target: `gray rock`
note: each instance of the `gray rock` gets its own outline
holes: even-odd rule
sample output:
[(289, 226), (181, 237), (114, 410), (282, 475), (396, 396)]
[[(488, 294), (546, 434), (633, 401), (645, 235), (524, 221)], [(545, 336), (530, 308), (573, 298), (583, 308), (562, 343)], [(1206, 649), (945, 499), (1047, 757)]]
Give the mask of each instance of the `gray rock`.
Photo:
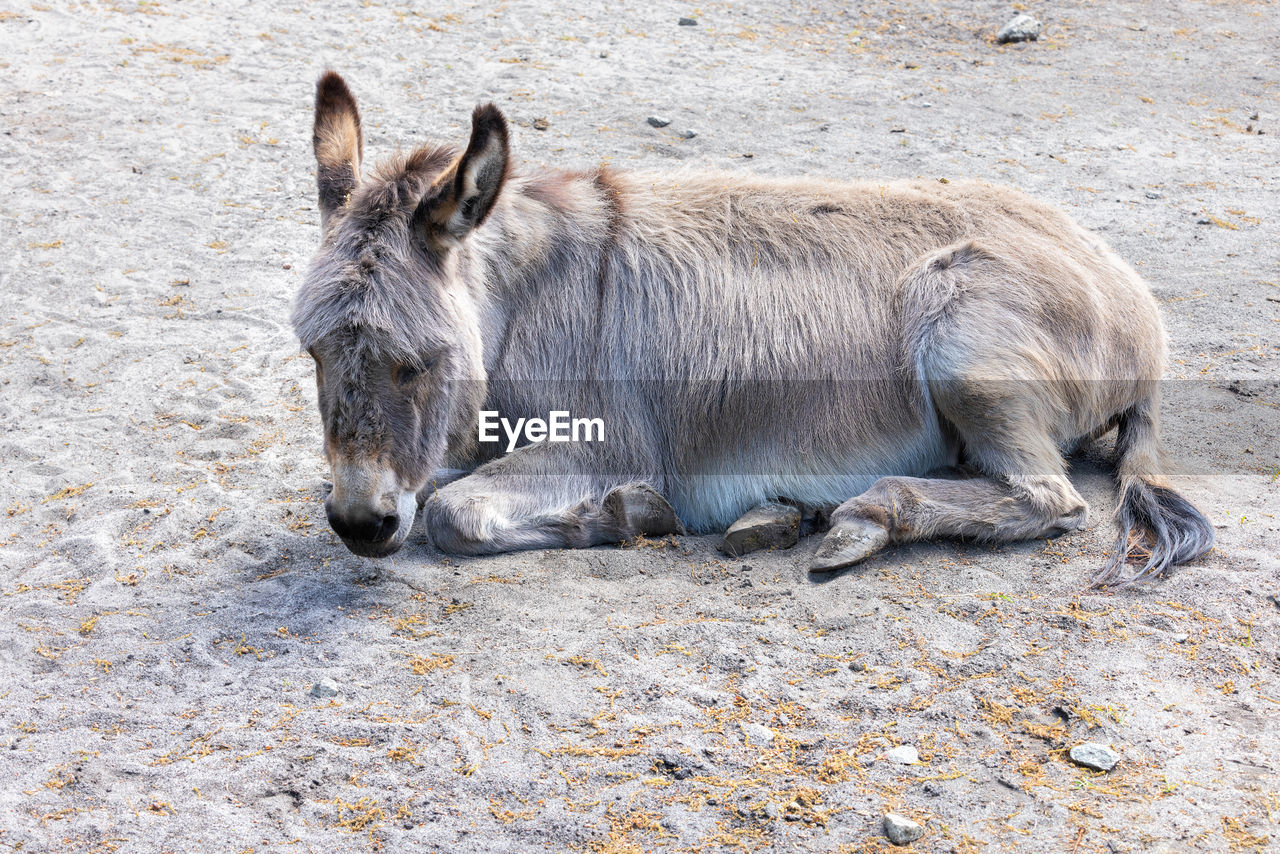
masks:
[(770, 819), (777, 819), (779, 814), (779, 808), (774, 802), (767, 802), (762, 811), (764, 815)]
[(884, 754), (886, 759), (893, 762), (906, 765), (915, 764), (919, 761), (918, 751), (914, 746), (908, 745), (901, 745), (888, 751)]
[(698, 135), (697, 132), (691, 129), (687, 129), (679, 133), (681, 138), (686, 139), (693, 139)]
[(883, 823), (883, 829), (886, 836), (893, 845), (900, 846), (908, 845), (922, 836), (925, 828), (920, 824), (905, 817), (894, 813), (889, 813), (884, 816)]
[(1154, 200), (1162, 199), (1162, 194), (1158, 192), (1153, 191), (1149, 191), (1145, 193), (1146, 198)]
[(549, 121), (544, 117), (538, 117), (533, 120), (532, 125), (533, 129), (541, 131), (546, 131), (549, 127)]
[(646, 120), (649, 125), (655, 128), (662, 128), (667, 126), (671, 123), (670, 119), (663, 117), (650, 115)]
[(330, 698), (336, 696), (340, 693), (340, 689), (337, 683), (333, 680), (327, 677), (319, 680), (312, 685), (309, 692), (312, 697), (319, 698)]
[(761, 549), (776, 548), (783, 549), (792, 547), (798, 542), (801, 517), (799, 508), (775, 502), (770, 502), (754, 507), (732, 524), (726, 532), (719, 546), (721, 552), (730, 556), (741, 556)]
[(681, 17), (678, 21), (678, 26), (687, 27), (697, 26), (698, 22), (696, 19), (688, 17)]
[(1030, 15), (1023, 14), (1017, 16), (1004, 25), (997, 33), (996, 42), (1000, 44), (1037, 40), (1041, 32), (1042, 27), (1039, 21)]
[(1110, 771), (1120, 759), (1120, 755), (1105, 745), (1094, 743), (1087, 743), (1070, 748), (1069, 758), (1078, 765), (1100, 771)]
[(1189, 635), (1185, 633), (1179, 633), (1174, 635), (1173, 635), (1172, 639), (1175, 643), (1180, 644), (1187, 642), (1189, 639)]
[(775, 735), (773, 731), (767, 727), (756, 723), (741, 723), (740, 727), (745, 736), (753, 743), (766, 745), (770, 744), (774, 741)]

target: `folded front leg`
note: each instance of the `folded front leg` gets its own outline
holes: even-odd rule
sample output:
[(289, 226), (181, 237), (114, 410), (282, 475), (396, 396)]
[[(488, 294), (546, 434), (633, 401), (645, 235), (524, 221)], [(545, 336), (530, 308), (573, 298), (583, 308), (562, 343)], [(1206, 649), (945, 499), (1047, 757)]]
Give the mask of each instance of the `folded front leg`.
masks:
[(542, 548), (579, 548), (625, 541), (642, 535), (655, 536), (685, 532), (675, 512), (649, 480), (597, 476), (579, 473), (535, 474), (527, 472), (547, 470), (541, 463), (554, 458), (555, 450), (541, 445), (519, 450), (437, 490), (424, 498), (423, 523), (435, 546), (445, 552), (474, 555)]

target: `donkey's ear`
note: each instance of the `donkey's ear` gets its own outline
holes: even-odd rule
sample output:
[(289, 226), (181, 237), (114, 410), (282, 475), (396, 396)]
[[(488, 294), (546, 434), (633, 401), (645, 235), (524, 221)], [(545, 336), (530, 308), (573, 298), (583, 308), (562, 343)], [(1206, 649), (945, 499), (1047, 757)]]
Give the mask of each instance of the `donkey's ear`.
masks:
[(472, 116), (472, 133), (467, 149), (454, 165), (420, 203), (414, 219), (425, 229), (429, 240), (438, 240), (442, 237), (460, 240), (482, 223), (491, 211), (507, 178), (509, 163), (509, 135), (507, 123), (501, 111), (491, 103), (476, 107)]
[(317, 82), (313, 134), (313, 146), (318, 165), (317, 178), (322, 227), (334, 212), (344, 206), (359, 180), (363, 148), (361, 122), (355, 99), (342, 77), (333, 71), (327, 71)]

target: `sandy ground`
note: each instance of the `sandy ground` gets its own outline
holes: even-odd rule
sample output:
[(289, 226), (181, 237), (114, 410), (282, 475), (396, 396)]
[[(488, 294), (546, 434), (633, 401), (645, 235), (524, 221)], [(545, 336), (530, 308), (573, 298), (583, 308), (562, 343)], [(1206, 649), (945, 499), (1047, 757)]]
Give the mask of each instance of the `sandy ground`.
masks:
[[(0, 12), (0, 249), (0, 849), (30, 851), (873, 851), (887, 849), (880, 818), (891, 808), (925, 825), (915, 851), (1258, 851), (1280, 843), (1280, 536), (1276, 441), (1280, 296), (1280, 22), (1275, 4), (1240, 2), (1068, 2), (1029, 7), (1046, 25), (1039, 43), (999, 47), (992, 37), (1014, 11), (1003, 3), (670, 3), (548, 4), (343, 4), (340, 12), (249, 3), (16, 4)], [(309, 369), (286, 323), (288, 302), (317, 239), (310, 132), (312, 84), (327, 65), (345, 72), (363, 101), (369, 157), (461, 132), (475, 102), (493, 98), (513, 119), (515, 151), (530, 164), (711, 165), (769, 173), (875, 177), (976, 177), (1011, 183), (1057, 203), (1103, 234), (1150, 279), (1163, 307), (1174, 356), (1164, 415), (1183, 490), (1215, 519), (1220, 547), (1205, 559), (1146, 589), (1108, 595), (1085, 589), (1112, 538), (1112, 495), (1100, 448), (1076, 461), (1077, 483), (1093, 506), (1093, 527), (1063, 539), (998, 548), (945, 544), (896, 549), (856, 572), (815, 584), (801, 568), (817, 544), (726, 561), (709, 536), (632, 548), (447, 560), (420, 543), (381, 563), (350, 556), (328, 531), (320, 508), (324, 470)], [(1109, 743), (1123, 758), (1109, 775), (1086, 771), (1063, 756), (1081, 741)], [(898, 743), (919, 749), (915, 766), (881, 758)], [(340, 694), (313, 698), (309, 687), (327, 676)], [(644, 124), (654, 112), (673, 119), (663, 131)]]

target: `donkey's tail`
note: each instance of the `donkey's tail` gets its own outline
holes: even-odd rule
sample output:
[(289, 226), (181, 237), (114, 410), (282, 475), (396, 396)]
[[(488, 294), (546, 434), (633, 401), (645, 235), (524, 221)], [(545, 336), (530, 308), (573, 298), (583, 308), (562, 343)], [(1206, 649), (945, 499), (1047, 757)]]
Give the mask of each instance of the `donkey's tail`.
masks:
[[(1119, 417), (1115, 469), (1121, 498), (1116, 513), (1121, 531), (1108, 564), (1093, 579), (1093, 586), (1124, 586), (1159, 575), (1172, 566), (1193, 560), (1212, 549), (1215, 539), (1212, 524), (1198, 509), (1171, 488), (1161, 475), (1157, 399), (1154, 394)], [(1125, 565), (1141, 563), (1141, 568), (1133, 575), (1126, 575)]]

